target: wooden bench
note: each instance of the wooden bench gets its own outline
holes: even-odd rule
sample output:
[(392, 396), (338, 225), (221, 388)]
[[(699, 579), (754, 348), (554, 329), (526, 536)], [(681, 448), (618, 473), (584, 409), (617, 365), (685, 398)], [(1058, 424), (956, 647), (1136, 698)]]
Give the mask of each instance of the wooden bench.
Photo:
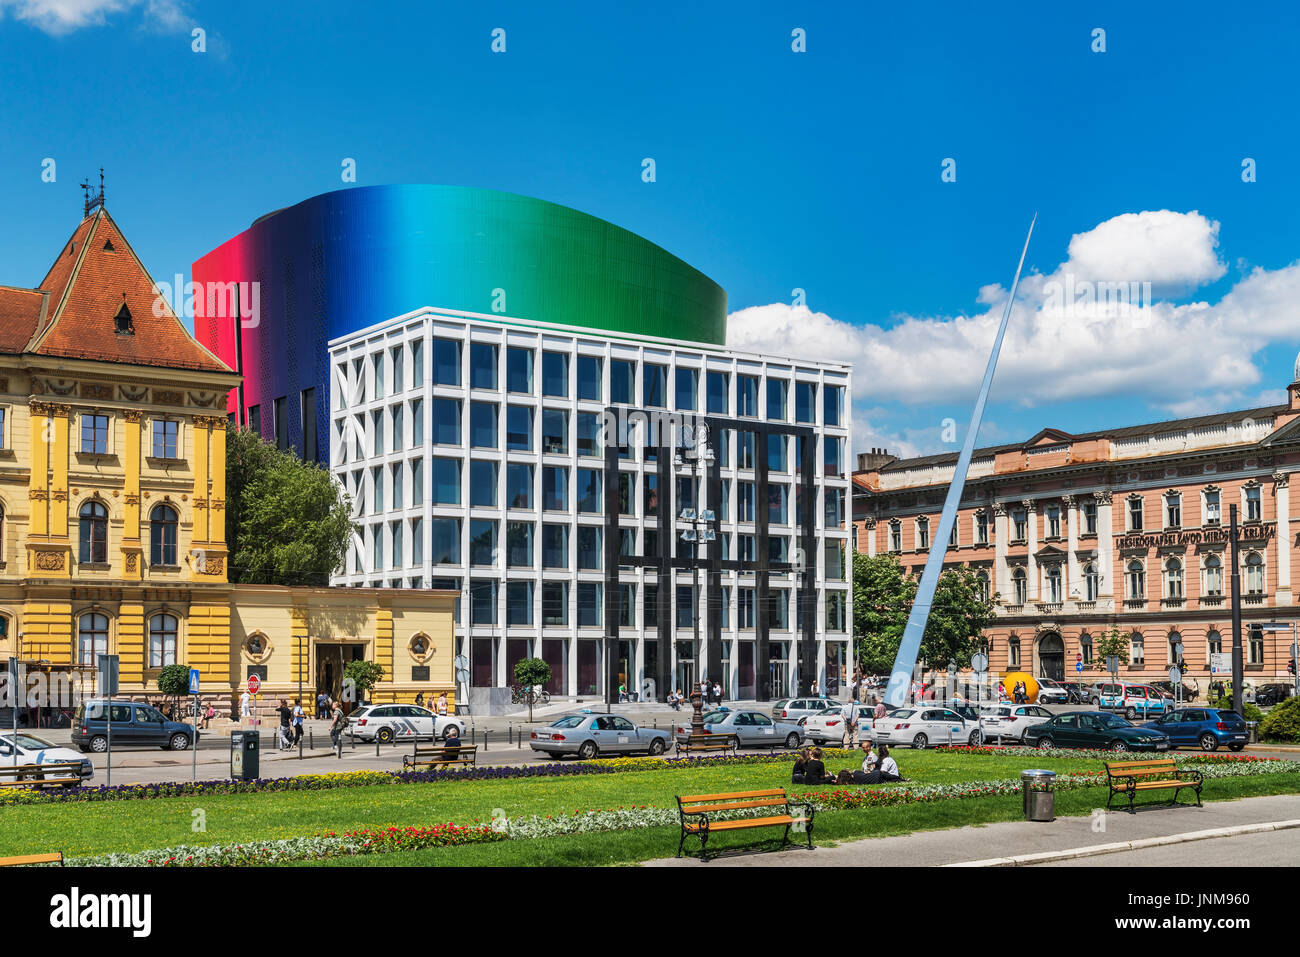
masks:
[[(797, 823), (803, 825), (807, 833), (808, 849), (812, 848), (811, 836), (815, 809), (811, 804), (790, 801), (784, 788), (777, 789), (685, 796), (677, 796), (682, 832), (677, 857), (681, 857), (686, 838), (692, 834), (700, 838), (700, 859), (706, 861), (706, 846), (710, 833), (772, 826), (784, 826), (782, 849), (789, 841), (790, 828)], [(750, 810), (759, 808), (772, 808), (774, 813), (764, 816), (717, 820), (712, 816), (720, 812)], [(803, 809), (799, 817), (795, 815), (793, 808)]]
[(64, 862), (62, 852), (45, 853), (5, 857), (0, 857), (0, 867), (9, 866), (20, 866), (38, 864), (56, 863), (63, 867)]
[(403, 756), (403, 768), (414, 768), (419, 766), (472, 765), (476, 764), (477, 745), (465, 745), (451, 746), (431, 744), (423, 746), (417, 742), (413, 746), (413, 754)]
[(32, 764), (16, 765), (0, 763), (0, 788), (24, 788), (48, 786), (74, 787), (83, 784), (80, 762), (51, 762), (43, 764)]
[(1198, 807), (1202, 807), (1201, 798), (1203, 776), (1198, 770), (1179, 770), (1173, 758), (1139, 761), (1105, 762), (1110, 791), (1108, 797), (1107, 808), (1116, 794), (1128, 796), (1130, 813), (1135, 813), (1134, 800), (1139, 792), (1165, 790), (1174, 791), (1170, 804), (1176, 804), (1179, 790), (1187, 788), (1195, 789)]
[(739, 746), (739, 738), (733, 734), (689, 734), (684, 741), (680, 738), (676, 742), (676, 753), (696, 751), (730, 751), (734, 754)]

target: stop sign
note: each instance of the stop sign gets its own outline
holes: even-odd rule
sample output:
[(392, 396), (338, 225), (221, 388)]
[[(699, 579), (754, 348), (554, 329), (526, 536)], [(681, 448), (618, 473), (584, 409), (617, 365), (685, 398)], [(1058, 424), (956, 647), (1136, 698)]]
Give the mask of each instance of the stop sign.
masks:
[(258, 694), (260, 687), (260, 678), (256, 675), (251, 675), (248, 679), (248, 692), (251, 694)]

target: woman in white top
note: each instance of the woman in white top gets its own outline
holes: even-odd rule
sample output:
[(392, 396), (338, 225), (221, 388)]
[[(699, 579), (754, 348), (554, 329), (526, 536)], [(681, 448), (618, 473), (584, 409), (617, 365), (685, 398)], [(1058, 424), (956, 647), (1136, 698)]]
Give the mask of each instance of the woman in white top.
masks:
[(878, 770), (880, 782), (902, 781), (898, 766), (891, 756), (887, 745), (881, 744), (879, 754)]

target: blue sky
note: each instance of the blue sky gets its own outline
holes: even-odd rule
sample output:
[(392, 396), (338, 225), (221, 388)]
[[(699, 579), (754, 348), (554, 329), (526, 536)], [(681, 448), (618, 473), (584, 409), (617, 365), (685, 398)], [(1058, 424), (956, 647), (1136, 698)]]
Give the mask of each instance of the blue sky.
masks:
[[(571, 205), (649, 237), (715, 278), (729, 293), (736, 343), (855, 358), (855, 444), (924, 452), (944, 449), (943, 419), (965, 424), (996, 319), (1031, 214), (1040, 217), (983, 442), (1013, 441), (1048, 425), (1074, 431), (1281, 401), (1300, 340), (1300, 181), (1295, 174), (1296, 13), (1284, 5), (1140, 4), (907, 5), (853, 4), (341, 3), (281, 4), (155, 0), (0, 0), (0, 171), (9, 187), (0, 220), (1, 283), (35, 284), (80, 214), (79, 180), (105, 166), (110, 207), (156, 278), (166, 279), (267, 211), (340, 186), (340, 161), (355, 158), (359, 184), (436, 181), (511, 190)], [(1119, 316), (1044, 306), (1066, 274), (1085, 282), (1153, 281), (1154, 300)], [(191, 52), (191, 29), (206, 30), (207, 53)], [(491, 53), (491, 30), (506, 29), (506, 53)], [(656, 159), (657, 182), (641, 182), (642, 158)], [(791, 51), (792, 29), (806, 30), (807, 53)], [(940, 182), (943, 159), (956, 159), (956, 182)], [(43, 159), (56, 160), (56, 182), (41, 181)], [(1242, 182), (1243, 159), (1256, 160), (1256, 182)], [(794, 288), (806, 290), (806, 309), (790, 306)], [(1105, 52), (1093, 52), (1095, 28), (1105, 29)]]

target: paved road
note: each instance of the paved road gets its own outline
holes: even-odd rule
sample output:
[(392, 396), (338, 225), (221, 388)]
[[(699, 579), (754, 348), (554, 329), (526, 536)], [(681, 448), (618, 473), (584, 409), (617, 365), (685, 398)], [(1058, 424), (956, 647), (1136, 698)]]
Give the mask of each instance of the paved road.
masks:
[(1260, 866), (1294, 867), (1300, 860), (1300, 829), (1250, 834), (1121, 852), (1036, 866), (1128, 867), (1174, 866), (1227, 866), (1231, 867)]
[[(1009, 822), (854, 841), (833, 847), (724, 855), (703, 864), (696, 858), (671, 858), (649, 862), (647, 866), (690, 867), (769, 867), (792, 866), (819, 867), (862, 866), (939, 866), (985, 860), (992, 857), (1049, 852), (1226, 827), (1300, 819), (1300, 796), (1285, 795), (1207, 803), (1202, 807), (1156, 808), (1131, 815), (1125, 812), (1105, 814), (1104, 829), (1093, 830), (1098, 819), (1091, 817), (1060, 818), (1048, 823)], [(1292, 849), (1291, 865), (1300, 846), (1300, 830), (1273, 832), (1274, 841)], [(1173, 863), (1184, 863), (1177, 845), (1169, 849)], [(1113, 854), (1093, 859), (1098, 867), (1113, 859)]]

